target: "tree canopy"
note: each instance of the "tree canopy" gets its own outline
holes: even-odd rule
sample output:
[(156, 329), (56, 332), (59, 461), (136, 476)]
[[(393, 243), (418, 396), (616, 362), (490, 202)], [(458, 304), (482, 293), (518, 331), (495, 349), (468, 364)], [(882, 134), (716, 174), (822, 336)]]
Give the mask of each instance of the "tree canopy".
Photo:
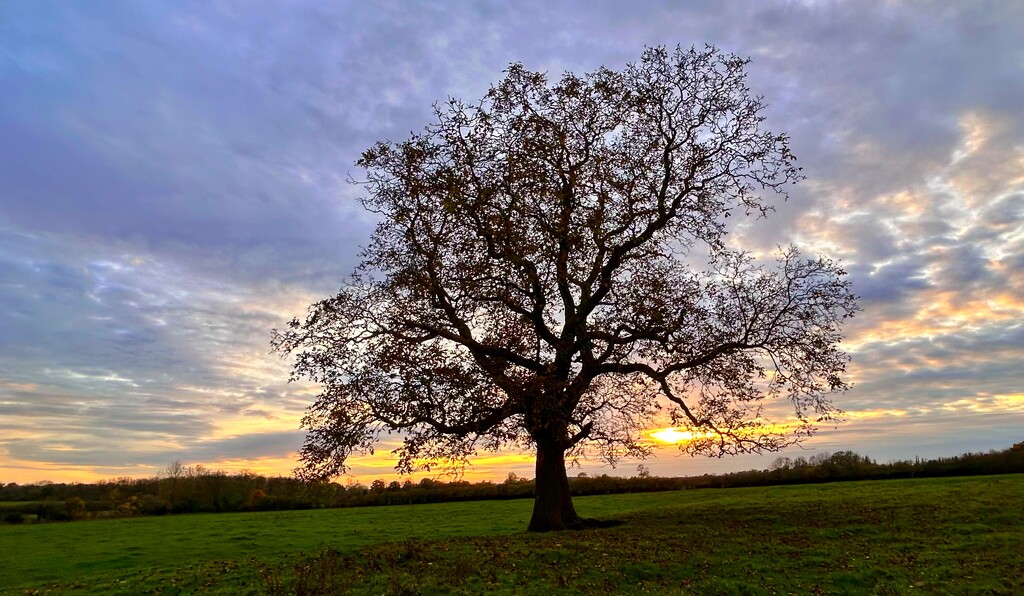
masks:
[[(840, 266), (825, 257), (805, 258), (794, 247), (784, 248), (767, 265), (728, 245), (728, 218), (735, 215), (765, 216), (801, 176), (785, 135), (764, 130), (764, 102), (745, 85), (746, 60), (710, 47), (672, 50), (656, 46), (620, 71), (603, 68), (582, 76), (566, 72), (556, 83), (515, 63), (478, 103), (451, 99), (435, 106), (436, 121), (403, 142), (378, 142), (357, 161), (366, 170), (364, 206), (380, 219), (359, 266), (337, 295), (312, 305), (308, 315), (274, 336), (275, 348), (296, 354), (293, 378), (309, 378), (323, 388), (303, 421), (309, 435), (301, 453), (307, 475), (329, 476), (344, 472), (350, 454), (371, 451), (384, 434), (399, 433), (398, 468), (404, 472), (462, 463), (479, 450), (537, 449), (537, 500), (531, 529), (554, 529), (578, 523), (566, 483), (565, 456), (597, 456), (609, 462), (650, 454), (645, 431), (664, 417), (693, 433), (683, 451), (711, 455), (775, 450), (807, 436), (837, 413), (829, 396), (845, 388), (846, 355), (840, 348), (842, 322), (856, 311), (855, 298)], [(792, 414), (772, 421), (762, 404), (775, 396), (789, 399)]]

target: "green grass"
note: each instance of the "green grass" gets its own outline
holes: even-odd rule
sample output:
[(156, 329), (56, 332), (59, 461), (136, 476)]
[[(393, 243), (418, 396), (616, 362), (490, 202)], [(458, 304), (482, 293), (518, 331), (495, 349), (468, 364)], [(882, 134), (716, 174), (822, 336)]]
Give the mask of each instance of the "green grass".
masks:
[(289, 512), (194, 515), (0, 527), (0, 585), (15, 593), (38, 587), (63, 592), (301, 592), (313, 587), (368, 593), (503, 592), (610, 592), (784, 593), (1024, 593), (1024, 475), (990, 477), (839, 483), (828, 485), (709, 490), (577, 498), (577, 510), (584, 516), (626, 520), (618, 527), (542, 535), (524, 533), (532, 502), (525, 500)]

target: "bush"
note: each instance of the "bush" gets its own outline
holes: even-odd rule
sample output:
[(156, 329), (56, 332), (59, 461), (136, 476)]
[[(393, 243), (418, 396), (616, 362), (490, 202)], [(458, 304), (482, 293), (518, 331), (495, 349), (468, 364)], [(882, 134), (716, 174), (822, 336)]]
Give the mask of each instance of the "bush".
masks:
[(36, 507), (35, 512), (39, 521), (72, 521), (73, 517), (58, 504), (53, 505), (41, 506)]
[(65, 500), (65, 513), (72, 519), (80, 519), (86, 515), (86, 504), (83, 499), (73, 495)]
[(164, 499), (154, 495), (147, 494), (142, 496), (138, 503), (138, 510), (141, 514), (148, 515), (164, 515), (170, 512), (170, 507), (168, 502)]

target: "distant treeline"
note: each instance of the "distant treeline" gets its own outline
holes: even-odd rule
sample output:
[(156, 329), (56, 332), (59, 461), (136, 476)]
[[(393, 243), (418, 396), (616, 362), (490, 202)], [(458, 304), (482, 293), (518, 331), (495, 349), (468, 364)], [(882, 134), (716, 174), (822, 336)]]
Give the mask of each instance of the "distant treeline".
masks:
[[(266, 477), (249, 472), (232, 474), (174, 462), (157, 478), (136, 479), (120, 478), (91, 484), (39, 483), (24, 485), (0, 483), (0, 519), (10, 524), (31, 521), (63, 521), (89, 518), (203, 512), (257, 511), (425, 503), (468, 500), (532, 498), (533, 482), (510, 473), (502, 483), (455, 481), (448, 482), (427, 478), (418, 482), (374, 480), (371, 485), (309, 482), (283, 477)], [(629, 478), (604, 475), (589, 477), (585, 473), (571, 479), (572, 493), (578, 495), (827, 482), (846, 480), (952, 476), (1024, 473), (1024, 441), (1004, 450), (928, 460), (919, 459), (879, 464), (870, 458), (847, 451), (819, 454), (809, 458), (778, 457), (768, 469), (692, 477), (668, 478), (651, 476), (643, 465), (638, 468), (638, 475)]]

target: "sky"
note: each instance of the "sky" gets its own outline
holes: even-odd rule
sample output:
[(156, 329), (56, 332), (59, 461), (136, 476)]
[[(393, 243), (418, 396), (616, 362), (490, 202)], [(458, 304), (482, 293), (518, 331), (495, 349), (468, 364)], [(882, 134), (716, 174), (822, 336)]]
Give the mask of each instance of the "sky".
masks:
[[(849, 449), (882, 461), (1002, 449), (1024, 439), (1024, 38), (1024, 2), (736, 1), (652, 2), (309, 2), (287, 1), (64, 2), (7, 0), (0, 10), (0, 482), (77, 481), (156, 474), (172, 461), (273, 474), (289, 474), (304, 436), (298, 424), (317, 388), (287, 381), (290, 362), (269, 351), (270, 331), (338, 289), (374, 224), (358, 205), (356, 157), (377, 140), (399, 141), (431, 122), (433, 102), (452, 97), (478, 100), (512, 61), (551, 75), (623, 67), (650, 45), (712, 45), (750, 59), (749, 84), (767, 102), (767, 127), (788, 133), (806, 178), (767, 220), (742, 221), (730, 241), (757, 253), (790, 243), (843, 261), (863, 309), (845, 330), (853, 389), (835, 398), (847, 419), (780, 455), (802, 456)], [(645, 463), (655, 475), (684, 475), (765, 467), (780, 454), (704, 460), (680, 455), (668, 444)], [(531, 454), (480, 454), (466, 478), (501, 480), (509, 471), (532, 478)], [(373, 455), (353, 461), (353, 479), (392, 478), (393, 458), (386, 443)], [(584, 460), (580, 472), (633, 475), (638, 461), (612, 469)]]

